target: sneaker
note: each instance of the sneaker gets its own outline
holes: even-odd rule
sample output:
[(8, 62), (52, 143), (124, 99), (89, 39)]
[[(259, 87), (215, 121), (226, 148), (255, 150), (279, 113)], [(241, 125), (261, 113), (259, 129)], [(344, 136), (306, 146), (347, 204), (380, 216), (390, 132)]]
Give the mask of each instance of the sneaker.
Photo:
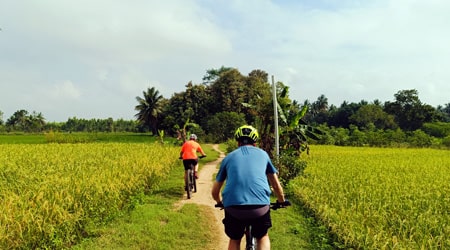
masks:
[(198, 179), (198, 175), (196, 171), (194, 174), (194, 176), (197, 180)]

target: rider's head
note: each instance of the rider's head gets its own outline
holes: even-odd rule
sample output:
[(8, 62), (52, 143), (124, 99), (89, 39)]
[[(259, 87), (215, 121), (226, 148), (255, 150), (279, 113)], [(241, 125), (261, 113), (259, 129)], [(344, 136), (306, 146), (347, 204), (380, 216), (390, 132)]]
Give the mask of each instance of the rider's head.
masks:
[(197, 140), (197, 136), (195, 134), (191, 134), (190, 136), (190, 140)]
[(253, 127), (249, 125), (245, 125), (238, 128), (235, 133), (235, 138), (239, 143), (240, 145), (244, 145), (255, 144), (259, 137), (258, 131)]

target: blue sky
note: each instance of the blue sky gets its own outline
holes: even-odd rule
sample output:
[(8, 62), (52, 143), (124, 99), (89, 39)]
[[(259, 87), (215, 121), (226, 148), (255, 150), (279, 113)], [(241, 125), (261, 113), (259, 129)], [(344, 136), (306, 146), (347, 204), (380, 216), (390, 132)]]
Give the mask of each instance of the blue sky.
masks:
[(435, 106), (450, 103), (450, 31), (450, 1), (438, 0), (378, 0), (357, 1), (353, 0), (286, 0), (282, 1), (256, 0), (138, 0), (130, 1), (108, 0), (50, 0), (30, 1), (0, 0), (0, 108), (4, 121), (19, 109), (41, 112), (48, 121), (66, 121), (69, 117), (94, 118), (134, 119), (136, 98), (148, 87), (155, 87), (167, 99), (174, 93), (184, 91), (187, 82), (200, 83), (208, 68), (237, 67), (244, 76), (256, 69), (262, 69), (290, 87), (290, 97), (300, 102), (305, 100), (314, 101), (323, 93), (331, 103), (338, 106), (343, 102), (375, 101), (393, 101), (398, 90), (417, 89), (422, 102)]

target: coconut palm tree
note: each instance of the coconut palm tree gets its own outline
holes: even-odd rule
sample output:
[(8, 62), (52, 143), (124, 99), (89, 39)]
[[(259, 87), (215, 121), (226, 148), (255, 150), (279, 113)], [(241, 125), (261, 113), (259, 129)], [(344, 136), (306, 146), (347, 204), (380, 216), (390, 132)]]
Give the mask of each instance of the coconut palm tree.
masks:
[(140, 124), (144, 127), (148, 127), (152, 131), (153, 135), (158, 135), (158, 124), (159, 118), (162, 112), (162, 104), (163, 96), (158, 93), (160, 92), (153, 87), (143, 91), (143, 98), (137, 96), (136, 99), (139, 104), (135, 106), (135, 110), (139, 112), (135, 116)]

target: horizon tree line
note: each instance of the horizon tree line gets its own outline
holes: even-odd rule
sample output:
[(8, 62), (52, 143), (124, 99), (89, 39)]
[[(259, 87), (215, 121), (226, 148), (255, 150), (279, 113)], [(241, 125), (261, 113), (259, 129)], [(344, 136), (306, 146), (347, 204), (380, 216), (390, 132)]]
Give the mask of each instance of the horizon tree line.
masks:
[[(237, 69), (228, 67), (207, 70), (202, 83), (196, 84), (189, 82), (185, 85), (185, 90), (174, 94), (169, 98), (164, 98), (155, 87), (150, 87), (143, 91), (141, 96), (136, 96), (135, 116), (136, 120), (130, 121), (107, 119), (95, 119), (87, 120), (74, 117), (68, 119), (67, 123), (46, 123), (43, 114), (34, 111), (30, 114), (25, 110), (18, 110), (4, 123), (3, 114), (0, 110), (0, 131), (11, 131), (40, 132), (50, 129), (68, 131), (109, 131), (150, 132), (154, 135), (158, 135), (158, 130), (164, 130), (166, 135), (176, 135), (180, 128), (188, 124), (188, 130), (207, 137), (209, 141), (223, 140), (232, 136), (232, 129), (238, 125), (244, 123), (252, 124), (258, 126), (263, 134), (267, 136), (273, 133), (273, 128), (269, 125), (273, 118), (272, 87), (268, 80), (268, 74), (261, 70), (254, 70), (246, 76), (242, 75)], [(276, 82), (278, 102), (288, 106), (287, 115), (294, 115), (307, 106), (307, 111), (302, 119), (305, 123), (316, 126), (323, 125), (332, 128), (343, 128), (348, 129), (354, 125), (361, 130), (367, 130), (371, 128), (382, 130), (391, 130), (400, 129), (407, 132), (421, 129), (424, 124), (439, 122), (446, 123), (450, 122), (450, 103), (435, 108), (420, 101), (417, 89), (401, 90), (394, 94), (395, 100), (382, 102), (378, 100), (371, 102), (362, 100), (358, 103), (344, 101), (339, 107), (328, 104), (328, 100), (324, 94), (320, 95), (314, 103), (306, 100), (301, 104), (289, 98), (289, 87), (280, 82)]]

